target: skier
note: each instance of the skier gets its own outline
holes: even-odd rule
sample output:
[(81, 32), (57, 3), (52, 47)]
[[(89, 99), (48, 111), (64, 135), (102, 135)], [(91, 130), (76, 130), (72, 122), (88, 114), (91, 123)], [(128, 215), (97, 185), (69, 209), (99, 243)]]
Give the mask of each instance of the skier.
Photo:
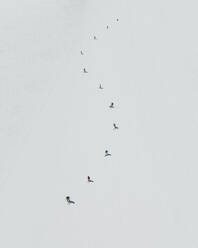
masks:
[(117, 19), (117, 23), (119, 21), (118, 17)]
[(98, 37), (94, 36), (94, 40), (97, 40), (97, 38)]
[(109, 28), (108, 24), (106, 28), (109, 29)]
[(80, 54), (81, 52), (81, 55), (84, 55), (83, 51), (81, 50)]
[(83, 71), (84, 73), (88, 73), (88, 72), (84, 67)]
[(109, 107), (111, 108), (114, 108), (114, 103), (112, 101)]
[(87, 177), (87, 178), (87, 179), (89, 183), (93, 183), (95, 181), (91, 180), (90, 176)]
[(69, 205), (70, 204), (75, 204), (75, 202), (70, 200), (70, 197), (68, 196), (67, 195), (66, 199)]
[(115, 123), (112, 125), (114, 126), (114, 130), (117, 129), (119, 129), (118, 126), (117, 127)]
[(102, 85), (100, 83), (99, 88), (99, 89), (103, 89)]
[(107, 151), (109, 150), (105, 150), (105, 157), (110, 156), (112, 155)]

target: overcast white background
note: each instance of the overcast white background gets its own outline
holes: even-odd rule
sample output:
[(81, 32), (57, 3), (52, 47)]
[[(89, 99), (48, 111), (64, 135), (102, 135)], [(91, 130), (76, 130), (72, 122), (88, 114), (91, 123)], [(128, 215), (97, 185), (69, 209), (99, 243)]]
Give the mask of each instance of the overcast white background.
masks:
[[(159, 0), (11, 0), (0, 0), (0, 177), (0, 246), (4, 248), (52, 248), (56, 247), (87, 248), (125, 247), (148, 248), (198, 248), (198, 210), (197, 190), (198, 160), (197, 156), (198, 138), (198, 67), (197, 1)], [(70, 206), (64, 201), (67, 194), (77, 203)], [(85, 178), (89, 175), (95, 180), (94, 184), (88, 184)], [(106, 148), (112, 153), (112, 157), (104, 158)], [(115, 104), (115, 109), (111, 110), (107, 108), (112, 100)], [(114, 121), (121, 127), (116, 131), (112, 130)], [(81, 73), (84, 67), (88, 69), (88, 74)], [(99, 83), (103, 84), (104, 90), (98, 90)], [(80, 50), (84, 50), (84, 56), (80, 56)], [(93, 40), (94, 34), (99, 39)]]

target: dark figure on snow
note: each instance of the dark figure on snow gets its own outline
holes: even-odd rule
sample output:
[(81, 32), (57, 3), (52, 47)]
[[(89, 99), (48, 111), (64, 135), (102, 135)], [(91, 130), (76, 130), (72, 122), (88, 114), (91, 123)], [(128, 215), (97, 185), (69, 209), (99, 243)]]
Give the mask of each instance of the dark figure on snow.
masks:
[(87, 179), (89, 183), (93, 183), (95, 181), (91, 180), (90, 176), (87, 177), (87, 178)]
[(117, 125), (115, 123), (113, 124), (114, 128), (115, 129), (119, 129)]
[(119, 21), (118, 17), (117, 19), (117, 23)]
[(106, 28), (109, 29), (109, 28), (108, 24)]
[(84, 67), (83, 71), (84, 73), (88, 73), (88, 72)]
[(107, 151), (109, 150), (105, 150), (105, 158), (107, 156), (111, 156), (111, 154)]
[(83, 51), (79, 52), (82, 54), (80, 55), (84, 55)]
[(114, 103), (112, 101), (109, 107), (111, 108), (114, 108)]
[(98, 37), (94, 36), (94, 40), (97, 40), (97, 38)]
[(71, 198), (68, 196), (67, 195), (66, 200), (68, 203), (69, 204), (75, 204), (75, 202), (69, 199)]
[(99, 89), (103, 89), (102, 85), (100, 83), (99, 88)]

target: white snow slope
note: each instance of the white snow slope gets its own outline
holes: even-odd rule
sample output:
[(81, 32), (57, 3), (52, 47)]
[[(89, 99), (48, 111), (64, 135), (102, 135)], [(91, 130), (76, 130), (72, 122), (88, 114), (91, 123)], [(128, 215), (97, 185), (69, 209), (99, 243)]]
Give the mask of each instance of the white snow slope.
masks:
[[(1, 149), (0, 164), (0, 248), (66, 248), (104, 248), (108, 247), (161, 248), (198, 248), (198, 203), (197, 196), (198, 182), (197, 178), (198, 112), (198, 69), (197, 1), (160, 0), (32, 0), (1, 0), (0, 17), (0, 140)], [(68, 194), (77, 204), (69, 206), (64, 199)], [(104, 158), (105, 149), (112, 153), (112, 157)], [(86, 179), (88, 175), (96, 181), (90, 185)], [(116, 104), (114, 110), (108, 107), (112, 101)], [(119, 125), (119, 130), (113, 130), (113, 122)], [(84, 66), (88, 71), (87, 75), (81, 72)], [(100, 83), (104, 86), (103, 90), (97, 89)], [(84, 50), (84, 56), (80, 55), (80, 50)], [(95, 34), (98, 40), (92, 39)]]

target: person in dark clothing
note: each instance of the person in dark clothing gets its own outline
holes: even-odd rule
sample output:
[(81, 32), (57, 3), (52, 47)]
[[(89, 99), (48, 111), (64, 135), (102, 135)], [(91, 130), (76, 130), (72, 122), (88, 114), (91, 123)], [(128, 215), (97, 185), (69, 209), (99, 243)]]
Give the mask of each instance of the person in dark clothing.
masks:
[(111, 108), (114, 108), (114, 103), (112, 101), (109, 107)]
[(93, 183), (95, 181), (91, 180), (90, 176), (87, 177), (87, 178), (87, 179), (89, 183)]
[(117, 125), (115, 123), (113, 124), (114, 128), (115, 129), (119, 129)]
[(97, 40), (97, 38), (98, 37), (94, 36), (94, 40)]
[(100, 83), (99, 88), (99, 89), (103, 89), (102, 85)]
[(107, 156), (111, 156), (111, 154), (107, 151), (109, 150), (105, 150), (105, 158)]
[(82, 54), (80, 55), (84, 55), (83, 51), (79, 52)]
[(69, 205), (70, 204), (75, 204), (75, 202), (70, 200), (70, 197), (68, 196), (67, 195), (66, 199)]
[(88, 72), (85, 67), (83, 70), (84, 73), (88, 73)]

